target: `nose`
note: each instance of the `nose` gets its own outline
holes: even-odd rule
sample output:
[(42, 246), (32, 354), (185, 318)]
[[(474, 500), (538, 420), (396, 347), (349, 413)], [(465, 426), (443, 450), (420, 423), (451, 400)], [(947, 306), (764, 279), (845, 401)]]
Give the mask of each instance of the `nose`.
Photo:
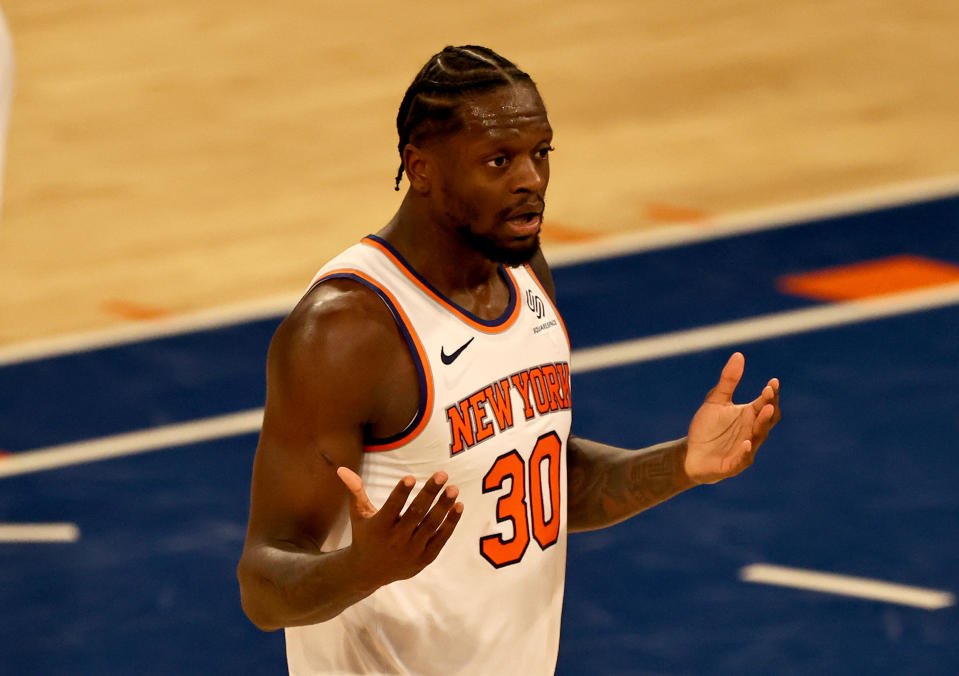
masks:
[(513, 164), (514, 174), (512, 192), (517, 193), (541, 193), (545, 188), (549, 179), (549, 170), (548, 163), (542, 160), (538, 161), (532, 157), (527, 156), (520, 159), (516, 159)]

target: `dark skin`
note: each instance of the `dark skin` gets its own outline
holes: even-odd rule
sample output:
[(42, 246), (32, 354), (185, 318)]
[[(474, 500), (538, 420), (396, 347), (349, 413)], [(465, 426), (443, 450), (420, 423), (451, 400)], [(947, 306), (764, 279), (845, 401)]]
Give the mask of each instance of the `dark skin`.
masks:
[[(436, 472), (403, 511), (415, 483), (412, 475), (403, 478), (379, 510), (370, 502), (358, 473), (365, 432), (382, 439), (402, 430), (417, 409), (420, 396), (414, 362), (388, 308), (368, 288), (347, 280), (332, 280), (309, 292), (278, 329), (269, 351), (265, 416), (253, 469), (250, 518), (245, 546), (238, 568), (244, 610), (258, 628), (270, 630), (325, 621), (388, 583), (414, 576), (433, 561), (451, 536), (465, 507), (444, 472)], [(410, 187), (396, 216), (380, 232), (439, 292), (479, 317), (495, 319), (505, 311), (509, 293), (489, 249), (508, 257), (527, 256), (550, 295), (555, 297), (551, 275), (537, 243), (549, 172), (552, 133), (542, 101), (531, 84), (517, 84), (464, 99), (458, 111), (463, 125), (458, 132), (405, 147), (403, 158)], [(694, 416), (686, 438), (639, 450), (619, 449), (575, 437), (568, 439), (569, 502), (568, 525), (570, 531), (600, 528), (617, 523), (699, 483), (712, 483), (744, 471), (779, 417), (778, 380), (772, 379), (753, 402), (734, 406), (731, 396), (743, 372), (744, 358), (736, 352), (725, 366), (719, 381)], [(319, 551), (338, 514), (348, 504), (353, 543), (334, 552)]]

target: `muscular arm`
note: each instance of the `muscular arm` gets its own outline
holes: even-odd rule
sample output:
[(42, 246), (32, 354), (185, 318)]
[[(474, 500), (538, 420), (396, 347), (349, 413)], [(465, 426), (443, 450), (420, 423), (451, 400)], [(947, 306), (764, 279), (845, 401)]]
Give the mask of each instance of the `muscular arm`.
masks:
[[(744, 357), (737, 352), (728, 361), (716, 386), (692, 419), (687, 437), (638, 450), (626, 450), (572, 436), (568, 439), (568, 518), (570, 531), (591, 530), (613, 525), (701, 483), (713, 483), (739, 473), (751, 464), (755, 453), (779, 418), (779, 381), (771, 379), (759, 396), (748, 404), (733, 405), (732, 395), (743, 373)], [(552, 277), (542, 253), (538, 252), (531, 264), (549, 294), (556, 300)]]
[[(381, 528), (370, 537), (357, 538), (356, 522), (365, 518), (375, 522), (376, 508), (353, 501), (350, 513), (355, 529), (351, 546), (324, 553), (320, 548), (336, 520), (343, 517), (351, 496), (337, 472), (339, 466), (358, 472), (365, 428), (379, 435), (401, 430), (416, 409), (418, 391), (411, 357), (387, 308), (370, 291), (351, 282), (326, 282), (303, 300), (275, 334), (268, 358), (265, 417), (253, 467), (250, 516), (245, 547), (237, 569), (244, 611), (260, 629), (270, 630), (325, 621), (389, 582), (419, 572), (401, 553), (376, 550), (394, 525), (401, 523), (398, 513), (413, 487), (412, 477), (404, 478), (394, 491), (397, 518), (380, 519)], [(440, 492), (442, 481), (431, 480), (420, 494), (431, 499)], [(452, 508), (455, 492), (439, 498), (438, 507)], [(430, 509), (435, 528), (443, 521)]]
[(568, 443), (568, 472), (569, 494), (568, 519), (570, 531), (582, 531), (602, 528), (617, 523), (658, 504), (695, 485), (685, 472), (686, 439), (667, 442), (639, 450), (626, 450), (571, 436)]
[[(683, 469), (686, 450), (686, 439), (681, 439), (638, 450), (622, 449), (570, 435), (568, 442), (568, 484), (569, 488), (568, 519), (569, 531), (585, 531), (609, 526), (662, 502), (694, 485)], [(530, 264), (555, 303), (555, 286), (546, 260), (540, 250)]]
[[(686, 439), (681, 439), (638, 450), (626, 450), (571, 435), (568, 440), (568, 525), (570, 531), (585, 531), (609, 526), (662, 502), (694, 485), (683, 469), (686, 450)], [(556, 303), (555, 286), (547, 263), (541, 251), (532, 258), (531, 266), (547, 292)]]

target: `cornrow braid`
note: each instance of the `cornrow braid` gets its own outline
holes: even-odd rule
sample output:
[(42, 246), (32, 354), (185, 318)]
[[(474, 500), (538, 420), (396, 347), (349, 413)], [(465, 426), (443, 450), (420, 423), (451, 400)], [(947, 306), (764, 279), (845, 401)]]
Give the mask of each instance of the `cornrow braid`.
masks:
[(456, 114), (461, 99), (468, 94), (484, 93), (505, 85), (523, 82), (535, 85), (530, 76), (511, 62), (490, 49), (482, 46), (467, 45), (457, 47), (447, 46), (428, 61), (416, 76), (404, 95), (397, 116), (398, 145), (401, 161), (395, 180), (395, 190), (398, 190), (404, 172), (403, 151), (408, 143), (417, 143), (429, 136), (455, 132), (461, 123)]

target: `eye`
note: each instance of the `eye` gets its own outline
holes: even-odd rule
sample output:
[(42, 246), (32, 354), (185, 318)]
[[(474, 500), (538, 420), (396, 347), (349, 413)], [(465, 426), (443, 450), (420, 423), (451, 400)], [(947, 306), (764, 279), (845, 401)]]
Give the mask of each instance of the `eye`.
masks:
[(538, 159), (542, 159), (543, 160), (548, 158), (549, 153), (556, 149), (551, 146), (547, 146), (536, 151), (536, 155)]
[(502, 155), (493, 158), (486, 162), (488, 165), (495, 168), (502, 168), (508, 165), (508, 158)]

